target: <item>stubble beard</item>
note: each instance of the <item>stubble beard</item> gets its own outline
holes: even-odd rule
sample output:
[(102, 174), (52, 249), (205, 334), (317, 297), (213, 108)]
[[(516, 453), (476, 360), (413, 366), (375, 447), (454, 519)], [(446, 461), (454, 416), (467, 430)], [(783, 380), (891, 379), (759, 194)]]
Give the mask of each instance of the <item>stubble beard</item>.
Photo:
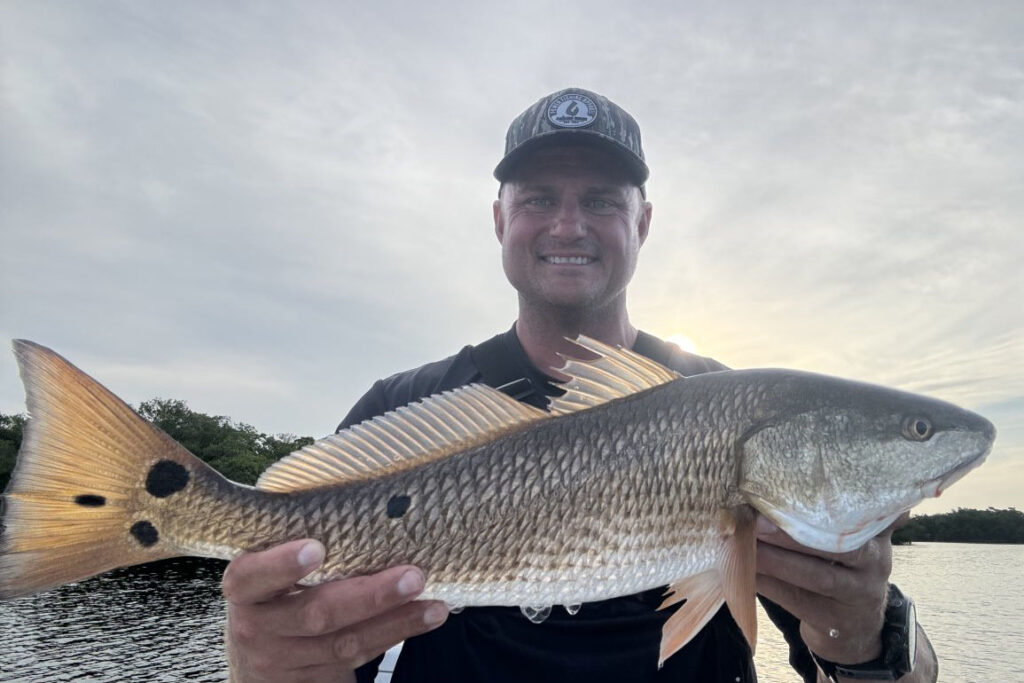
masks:
[(533, 295), (519, 291), (519, 317), (527, 317), (536, 322), (555, 326), (567, 331), (577, 331), (590, 328), (595, 323), (616, 319), (620, 314), (625, 315), (625, 289), (606, 297), (596, 295), (584, 296), (580, 295), (560, 301), (549, 297)]

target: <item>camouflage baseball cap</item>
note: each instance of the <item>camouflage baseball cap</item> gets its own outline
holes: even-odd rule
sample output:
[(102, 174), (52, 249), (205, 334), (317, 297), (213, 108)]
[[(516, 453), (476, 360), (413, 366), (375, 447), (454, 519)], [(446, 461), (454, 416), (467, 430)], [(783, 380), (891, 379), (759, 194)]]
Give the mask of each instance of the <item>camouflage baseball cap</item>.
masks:
[(620, 159), (626, 171), (636, 184), (642, 188), (649, 175), (642, 148), (639, 126), (633, 117), (606, 97), (581, 88), (568, 88), (542, 98), (516, 118), (510, 125), (506, 135), (505, 155), (494, 170), (495, 178), (503, 182), (509, 178), (516, 165), (530, 152), (544, 146), (581, 144), (597, 146), (607, 150)]

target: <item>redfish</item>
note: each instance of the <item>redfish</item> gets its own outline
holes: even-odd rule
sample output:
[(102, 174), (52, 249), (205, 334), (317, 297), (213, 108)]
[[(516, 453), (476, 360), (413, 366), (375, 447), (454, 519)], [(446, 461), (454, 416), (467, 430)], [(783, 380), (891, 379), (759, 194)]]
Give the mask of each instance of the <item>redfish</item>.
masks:
[(683, 377), (636, 354), (581, 337), (577, 343), (599, 356), (598, 361), (567, 361), (565, 392), (542, 411), (483, 385), (470, 385), (420, 401), (324, 438), (278, 461), (251, 487), (229, 481), (131, 410), (128, 405), (54, 352), (28, 341), (14, 342), (31, 419), (6, 493), (0, 549), (0, 600), (23, 596), (120, 567), (186, 554), (227, 559), (299, 538), (318, 538), (327, 549), (325, 563), (304, 581), (312, 584), (409, 563), (423, 568), (427, 579), (423, 598), (445, 600), (450, 606), (515, 605), (536, 622), (555, 605), (576, 605), (669, 585), (664, 607), (681, 603), (664, 625), (659, 664), (689, 641), (725, 603), (753, 649), (756, 639), (754, 518), (760, 512), (804, 545), (836, 553), (857, 548), (926, 496), (936, 495), (986, 458), (995, 437), (994, 426), (982, 417), (945, 402), (892, 389), (810, 373), (772, 369), (738, 370)]

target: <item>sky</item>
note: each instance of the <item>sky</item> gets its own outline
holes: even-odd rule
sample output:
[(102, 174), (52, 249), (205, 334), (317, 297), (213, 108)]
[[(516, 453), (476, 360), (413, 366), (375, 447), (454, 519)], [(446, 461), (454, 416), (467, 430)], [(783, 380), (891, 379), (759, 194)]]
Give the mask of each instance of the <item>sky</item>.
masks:
[[(993, 419), (1000, 433), (988, 463), (918, 512), (1024, 505), (1024, 13), (1019, 2), (666, 2), (510, 3), (303, 2), (1, 2), (0, 14), (0, 338), (30, 338), (59, 352), (133, 405), (155, 397), (184, 399), (194, 410), (230, 417), (268, 433), (328, 434), (375, 379), (446, 356), (510, 327), (517, 298), (502, 274), (490, 207), (498, 189), (492, 175), (511, 118), (549, 92), (578, 85), (609, 96), (639, 119), (648, 160), (654, 218), (628, 298), (633, 323), (652, 333), (691, 340), (697, 351), (735, 367), (790, 367), (870, 381), (951, 400)], [(25, 401), (12, 354), (0, 353), (0, 413), (22, 413)]]

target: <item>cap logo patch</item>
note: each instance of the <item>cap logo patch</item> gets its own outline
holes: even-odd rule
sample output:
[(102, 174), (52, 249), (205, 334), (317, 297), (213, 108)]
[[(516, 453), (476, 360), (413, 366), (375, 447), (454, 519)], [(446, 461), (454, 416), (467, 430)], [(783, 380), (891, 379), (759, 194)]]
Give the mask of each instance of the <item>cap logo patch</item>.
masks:
[(564, 128), (574, 128), (586, 126), (594, 122), (597, 115), (597, 106), (593, 100), (585, 95), (577, 93), (566, 93), (551, 101), (549, 105), (547, 115), (550, 122), (556, 126)]

